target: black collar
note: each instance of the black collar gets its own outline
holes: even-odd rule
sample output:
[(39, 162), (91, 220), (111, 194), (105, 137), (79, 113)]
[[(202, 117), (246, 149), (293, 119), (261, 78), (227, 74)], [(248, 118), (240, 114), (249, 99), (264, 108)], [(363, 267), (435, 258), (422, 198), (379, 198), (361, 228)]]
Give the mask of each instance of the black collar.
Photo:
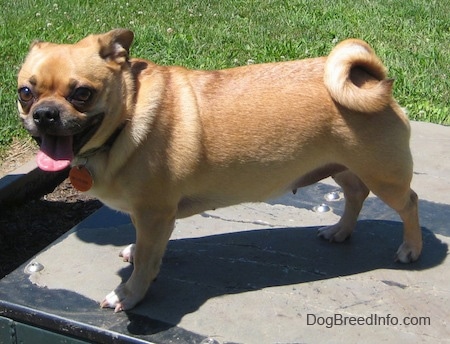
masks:
[(125, 122), (119, 126), (111, 135), (105, 142), (102, 146), (90, 149), (83, 153), (79, 154), (77, 154), (76, 158), (87, 158), (92, 156), (100, 152), (102, 152), (110, 149), (122, 131), (125, 127), (127, 123), (128, 122)]

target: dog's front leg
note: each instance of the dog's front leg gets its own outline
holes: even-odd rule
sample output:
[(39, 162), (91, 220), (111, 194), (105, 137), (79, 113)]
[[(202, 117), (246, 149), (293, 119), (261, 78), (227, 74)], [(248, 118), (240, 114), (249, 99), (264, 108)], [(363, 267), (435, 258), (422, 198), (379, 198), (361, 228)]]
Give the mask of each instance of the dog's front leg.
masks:
[(132, 216), (132, 220), (136, 230), (136, 245), (133, 259), (134, 267), (133, 273), (127, 282), (118, 286), (115, 290), (108, 294), (101, 303), (101, 308), (105, 307), (114, 308), (116, 312), (133, 308), (139, 302), (143, 299), (151, 283), (156, 277), (159, 271), (161, 261), (174, 226), (175, 218), (175, 211), (155, 211), (147, 209), (143, 209), (140, 211), (134, 212)]

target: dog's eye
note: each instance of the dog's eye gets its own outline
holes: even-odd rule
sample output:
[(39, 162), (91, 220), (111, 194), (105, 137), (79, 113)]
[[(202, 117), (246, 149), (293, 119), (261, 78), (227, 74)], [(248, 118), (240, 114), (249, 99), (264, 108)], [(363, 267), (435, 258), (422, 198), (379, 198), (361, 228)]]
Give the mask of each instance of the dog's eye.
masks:
[(75, 90), (71, 98), (75, 101), (82, 102), (84, 103), (89, 101), (92, 95), (92, 91), (88, 88), (84, 87), (80, 87)]
[(26, 87), (23, 87), (18, 90), (18, 96), (20, 101), (26, 103), (32, 100), (34, 96), (30, 88)]

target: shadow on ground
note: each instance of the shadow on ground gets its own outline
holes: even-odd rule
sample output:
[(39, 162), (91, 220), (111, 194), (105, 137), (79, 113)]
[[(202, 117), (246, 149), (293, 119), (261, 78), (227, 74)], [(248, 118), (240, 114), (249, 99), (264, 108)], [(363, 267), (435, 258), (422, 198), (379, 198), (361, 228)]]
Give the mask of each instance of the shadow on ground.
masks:
[[(184, 316), (197, 310), (209, 299), (226, 295), (243, 293), (278, 286), (302, 285), (321, 280), (358, 274), (379, 269), (419, 271), (432, 268), (442, 263), (448, 252), (448, 246), (436, 237), (435, 233), (448, 233), (443, 230), (444, 224), (439, 221), (437, 227), (422, 227), (424, 242), (423, 254), (417, 263), (403, 264), (394, 262), (395, 253), (402, 240), (402, 225), (400, 221), (384, 220), (360, 220), (352, 237), (344, 243), (332, 244), (317, 237), (318, 227), (270, 228), (244, 231), (193, 238), (170, 240), (159, 277), (153, 284), (142, 303), (130, 312), (113, 315), (111, 310), (99, 310), (93, 301), (68, 291), (40, 289), (27, 295), (18, 291), (16, 297), (43, 309), (64, 316), (74, 316), (74, 311), (80, 321), (92, 323), (102, 327), (152, 339), (180, 329), (176, 326)], [(77, 230), (77, 236), (83, 241), (100, 245), (125, 246), (134, 240), (134, 230), (127, 216), (102, 208), (99, 213), (103, 220), (99, 229), (98, 217), (89, 219)], [(422, 209), (450, 213), (450, 206), (421, 200)], [(376, 218), (383, 210), (376, 199), (369, 199), (365, 211)], [(313, 199), (310, 204), (297, 204), (290, 197), (278, 199), (272, 203), (301, 207), (316, 205), (321, 199)], [(118, 272), (124, 282), (132, 272), (132, 266), (128, 266)], [(118, 226), (122, 229), (113, 236), (108, 233), (108, 226)], [(343, 204), (333, 203), (336, 214), (340, 212)], [(397, 281), (377, 281), (395, 286)], [(22, 278), (28, 289), (37, 289)], [(10, 298), (15, 292), (8, 292)], [(426, 224), (433, 225), (431, 220)], [(327, 187), (323, 191), (332, 190)]]
[[(27, 290), (10, 291), (18, 284), (16, 278), (8, 289), (8, 279), (2, 280), (3, 290), (8, 290), (8, 298), (63, 317), (73, 318), (108, 329), (139, 336), (166, 336), (168, 331), (178, 333), (183, 330), (176, 326), (184, 316), (197, 310), (209, 299), (230, 294), (244, 293), (270, 287), (302, 284), (381, 269), (408, 270), (424, 270), (438, 265), (446, 258), (448, 249), (430, 230), (423, 228), (424, 250), (420, 260), (412, 264), (395, 263), (393, 258), (402, 236), (402, 223), (391, 221), (368, 220), (359, 222), (353, 237), (342, 244), (332, 244), (316, 237), (318, 227), (286, 228), (277, 228), (253, 230), (170, 241), (159, 276), (150, 289), (144, 301), (131, 311), (118, 315), (109, 310), (98, 310), (98, 303), (66, 290), (51, 290), (30, 285), (25, 275), (19, 277)], [(80, 238), (102, 245), (112, 244), (104, 229), (87, 228), (78, 232)], [(121, 240), (114, 240), (114, 245), (125, 245), (132, 239), (134, 230), (131, 225), (122, 227)], [(125, 282), (133, 270), (131, 265), (117, 272)], [(397, 281), (378, 281), (395, 285)], [(0, 299), (4, 297), (0, 289)], [(184, 334), (193, 335), (188, 330)]]
[[(136, 312), (156, 317), (160, 314), (170, 323), (177, 324), (183, 316), (195, 311), (211, 298), (229, 294), (235, 294), (277, 286), (283, 286), (306, 283), (343, 276), (353, 275), (378, 269), (413, 270), (421, 270), (431, 268), (441, 263), (447, 255), (448, 247), (434, 236), (429, 230), (424, 229), (424, 254), (418, 262), (406, 265), (394, 262), (394, 255), (401, 240), (402, 227), (400, 223), (387, 221), (363, 221), (358, 224), (357, 231), (351, 239), (342, 244), (331, 244), (316, 237), (317, 227), (301, 228), (282, 228), (250, 231), (210, 236), (196, 239), (175, 240), (170, 242), (158, 280), (153, 284), (144, 303), (136, 309)], [(128, 277), (131, 269), (125, 269), (120, 273), (125, 281)]]
[[(424, 270), (439, 265), (447, 255), (448, 247), (429, 230), (423, 227), (424, 249), (420, 260), (412, 264), (403, 264), (394, 262), (395, 253), (402, 240), (402, 224), (396, 221), (376, 220), (364, 220), (359, 222), (353, 236), (342, 244), (332, 244), (317, 237), (318, 227), (284, 228), (275, 228), (237, 232), (194, 238), (170, 240), (159, 277), (150, 289), (144, 302), (130, 313), (130, 326), (128, 330), (134, 334), (150, 334), (161, 330), (161, 323), (157, 326), (145, 326), (138, 314), (158, 319), (165, 319), (166, 325), (178, 323), (184, 315), (197, 311), (208, 299), (229, 294), (236, 294), (271, 287), (306, 283), (381, 269), (408, 270)], [(101, 245), (109, 245), (113, 243), (102, 229), (96, 234), (81, 229), (77, 234), (81, 239)], [(122, 246), (127, 244), (134, 239), (133, 227), (129, 225), (121, 228), (121, 238), (115, 237), (114, 245)], [(118, 272), (123, 281), (127, 280), (133, 268), (129, 266)]]
[[(175, 325), (187, 314), (194, 312), (209, 299), (228, 294), (236, 294), (271, 287), (306, 283), (343, 276), (353, 275), (379, 269), (410, 270), (424, 270), (439, 265), (447, 256), (448, 247), (436, 237), (435, 233), (449, 235), (447, 225), (450, 220), (447, 216), (431, 216), (431, 214), (450, 214), (450, 206), (421, 200), (420, 204), (423, 227), (424, 245), (423, 253), (419, 261), (412, 264), (403, 264), (394, 262), (395, 253), (402, 241), (402, 223), (394, 220), (399, 217), (377, 198), (373, 197), (366, 200), (362, 215), (363, 220), (359, 221), (352, 237), (344, 243), (332, 244), (317, 237), (318, 227), (274, 228), (251, 230), (194, 238), (173, 240), (169, 242), (159, 277), (150, 289), (144, 302), (130, 313), (130, 332), (136, 334), (150, 334), (162, 329), (158, 326), (143, 326), (137, 314), (162, 319)], [(287, 194), (269, 203), (310, 209), (324, 201), (324, 195), (337, 189), (333, 186), (321, 183), (312, 187), (299, 190), (300, 197)], [(134, 230), (130, 224), (113, 239), (100, 230), (97, 235), (83, 230), (77, 232), (80, 239), (100, 245), (112, 245), (122, 246), (134, 241)], [(116, 214), (117, 219), (108, 215), (103, 226), (129, 223), (127, 216)], [(342, 214), (344, 201), (329, 203), (336, 215)], [(130, 266), (118, 272), (123, 281), (127, 280), (132, 270)], [(136, 320), (139, 326), (135, 326), (132, 319)], [(384, 220), (366, 220), (372, 218)]]

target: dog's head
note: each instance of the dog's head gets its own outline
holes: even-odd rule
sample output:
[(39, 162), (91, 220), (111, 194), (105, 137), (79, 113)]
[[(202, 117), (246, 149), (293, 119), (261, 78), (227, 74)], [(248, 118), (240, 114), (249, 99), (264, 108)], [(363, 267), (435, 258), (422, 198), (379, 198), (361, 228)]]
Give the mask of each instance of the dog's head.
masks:
[(133, 39), (133, 32), (122, 29), (117, 29), (101, 35), (91, 35), (75, 44), (56, 44), (44, 42), (34, 42), (18, 76), (18, 105), (20, 117), (24, 126), (39, 142), (40, 148), (37, 158), (38, 165), (42, 170), (53, 171), (61, 170), (68, 166), (75, 155), (102, 146), (121, 124), (125, 121), (128, 112), (127, 103), (133, 92), (132, 79), (129, 69), (128, 52)]

